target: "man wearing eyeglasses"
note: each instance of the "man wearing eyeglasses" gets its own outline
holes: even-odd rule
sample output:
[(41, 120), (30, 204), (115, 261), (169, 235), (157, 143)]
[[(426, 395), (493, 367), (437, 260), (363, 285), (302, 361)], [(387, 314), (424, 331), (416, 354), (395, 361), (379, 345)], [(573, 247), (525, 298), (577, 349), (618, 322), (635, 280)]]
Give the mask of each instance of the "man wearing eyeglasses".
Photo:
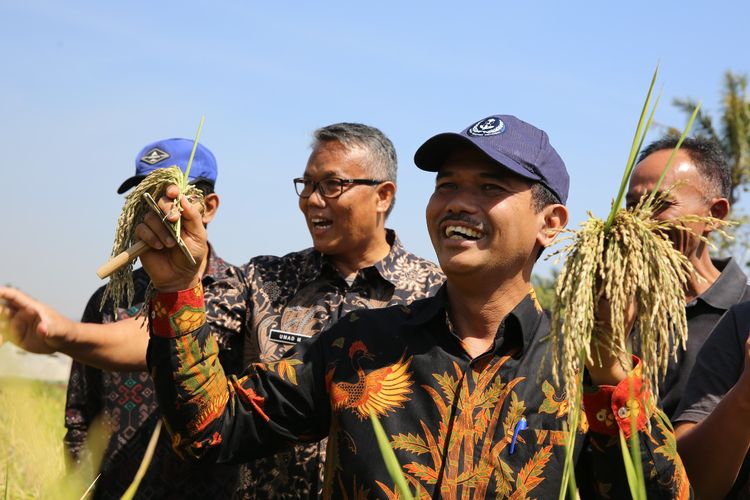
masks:
[[(344, 315), (358, 309), (370, 309), (406, 303), (435, 294), (444, 280), (437, 266), (406, 251), (393, 231), (385, 228), (385, 221), (395, 202), (397, 165), (396, 152), (390, 140), (378, 129), (361, 124), (339, 123), (314, 131), (313, 149), (302, 177), (294, 179), (300, 207), (313, 240), (313, 248), (279, 257), (257, 256), (227, 279), (206, 290), (206, 301), (209, 310), (230, 310), (232, 315), (210, 320), (213, 331), (241, 328), (245, 334), (245, 361), (277, 362), (290, 347), (328, 328)], [(247, 498), (295, 498), (316, 496), (320, 489), (326, 442), (291, 447), (273, 456), (248, 463), (242, 473), (242, 497)]]
[[(385, 228), (385, 220), (395, 204), (397, 160), (392, 142), (378, 129), (361, 124), (339, 123), (315, 130), (313, 149), (302, 177), (294, 180), (299, 202), (313, 240), (313, 248), (281, 256), (259, 256), (240, 267), (230, 267), (223, 278), (206, 285), (205, 298), (208, 321), (211, 329), (218, 335), (241, 333), (244, 343), (244, 363), (277, 361), (292, 346), (328, 328), (344, 315), (355, 310), (403, 304), (435, 294), (445, 279), (437, 266), (406, 251), (393, 231)], [(84, 325), (70, 322), (45, 306), (17, 292), (0, 288), (0, 299), (11, 300), (11, 306), (23, 313), (15, 315), (17, 328), (27, 330), (15, 332), (22, 347), (39, 352), (61, 351), (81, 361), (110, 369), (145, 367), (145, 355), (148, 333), (144, 327), (139, 336), (116, 325)], [(242, 468), (241, 498), (292, 498), (315, 497), (320, 492), (325, 442), (309, 445), (290, 446), (273, 456), (248, 463)], [(141, 239), (151, 239), (152, 235), (142, 234)], [(99, 334), (103, 326), (110, 329)]]

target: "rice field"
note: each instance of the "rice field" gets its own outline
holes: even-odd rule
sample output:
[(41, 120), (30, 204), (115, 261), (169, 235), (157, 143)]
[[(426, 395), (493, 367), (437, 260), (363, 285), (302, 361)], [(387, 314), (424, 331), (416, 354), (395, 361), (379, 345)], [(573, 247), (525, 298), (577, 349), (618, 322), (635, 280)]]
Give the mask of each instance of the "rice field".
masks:
[(6, 499), (65, 498), (63, 489), (59, 489), (65, 468), (62, 440), (65, 432), (64, 423), (65, 384), (15, 378), (0, 378), (0, 496)]

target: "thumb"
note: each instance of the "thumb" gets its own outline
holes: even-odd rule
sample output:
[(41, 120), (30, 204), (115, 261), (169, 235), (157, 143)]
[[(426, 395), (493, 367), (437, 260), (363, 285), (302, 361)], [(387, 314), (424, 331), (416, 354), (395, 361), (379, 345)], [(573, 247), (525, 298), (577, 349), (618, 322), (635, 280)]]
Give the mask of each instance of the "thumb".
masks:
[(38, 310), (37, 312), (38, 316), (38, 323), (36, 327), (38, 334), (44, 338), (47, 338), (49, 335), (49, 330), (48, 323), (45, 316), (42, 311)]
[(182, 212), (181, 217), (184, 230), (192, 234), (199, 234), (204, 229), (202, 217), (200, 210), (200, 206), (198, 203), (194, 204), (189, 201), (186, 196), (181, 196), (180, 201)]

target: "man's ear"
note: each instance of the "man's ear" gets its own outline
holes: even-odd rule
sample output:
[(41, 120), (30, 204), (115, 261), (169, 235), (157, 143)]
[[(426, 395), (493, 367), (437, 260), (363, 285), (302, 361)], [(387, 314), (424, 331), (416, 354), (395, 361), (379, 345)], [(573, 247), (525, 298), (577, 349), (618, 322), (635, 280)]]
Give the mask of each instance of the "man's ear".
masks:
[(389, 180), (378, 185), (376, 189), (376, 194), (378, 198), (377, 207), (378, 212), (385, 214), (392, 205), (395, 199), (396, 189), (396, 185)]
[(711, 204), (709, 208), (709, 212), (710, 216), (719, 219), (725, 220), (729, 215), (730, 209), (730, 205), (728, 199), (721, 197), (723, 198), (715, 198), (711, 200)]
[(552, 204), (545, 207), (541, 210), (539, 215), (542, 219), (542, 224), (537, 236), (537, 241), (541, 247), (547, 247), (551, 245), (559, 233), (564, 229), (568, 222), (569, 215), (566, 206), (559, 204)]
[(220, 204), (220, 198), (216, 193), (212, 193), (204, 197), (205, 211), (203, 214), (202, 219), (204, 226), (211, 222), (215, 216), (217, 211)]

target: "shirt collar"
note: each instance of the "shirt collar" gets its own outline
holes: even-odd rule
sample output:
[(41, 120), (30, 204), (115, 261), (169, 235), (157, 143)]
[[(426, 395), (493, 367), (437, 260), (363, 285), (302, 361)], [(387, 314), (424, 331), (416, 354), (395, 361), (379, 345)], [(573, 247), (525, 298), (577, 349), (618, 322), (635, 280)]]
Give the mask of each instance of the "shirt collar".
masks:
[(377, 270), (383, 279), (396, 286), (400, 280), (404, 279), (403, 272), (404, 268), (403, 264), (410, 258), (411, 254), (405, 250), (395, 232), (390, 229), (386, 229), (386, 239), (390, 246), (390, 251), (383, 259), (375, 263), (373, 267)]
[[(536, 297), (536, 293), (532, 290), (519, 303), (506, 318), (501, 326), (504, 330), (504, 335), (507, 339), (513, 341), (509, 336), (516, 332), (520, 331), (523, 341), (523, 348), (522, 353), (527, 351), (536, 337), (536, 333), (544, 315), (544, 312)], [(502, 347), (497, 344), (496, 348)]]
[[(410, 255), (403, 247), (394, 230), (386, 229), (386, 240), (390, 246), (389, 253), (381, 260), (368, 267), (374, 268), (380, 276), (391, 284), (396, 286), (402, 274), (400, 264)], [(310, 281), (316, 280), (322, 276), (340, 276), (337, 271), (330, 256), (323, 254), (315, 249), (311, 249), (308, 271), (310, 271)]]
[(713, 264), (722, 271), (717, 279), (708, 289), (689, 305), (694, 305), (698, 299), (713, 307), (718, 309), (725, 310), (740, 301), (745, 291), (747, 284), (747, 278), (733, 258), (725, 259), (712, 259)]
[[(517, 342), (519, 332), (522, 339), (522, 353), (527, 351), (534, 339), (544, 313), (532, 289), (513, 309), (500, 325), (499, 330), (503, 335), (503, 342), (496, 343), (495, 350), (499, 349), (504, 346), (506, 341)], [(411, 317), (406, 323), (417, 325), (421, 325), (440, 318), (440, 322), (444, 318), (448, 307), (448, 298), (446, 284), (443, 284), (434, 297), (413, 303), (409, 306)]]

